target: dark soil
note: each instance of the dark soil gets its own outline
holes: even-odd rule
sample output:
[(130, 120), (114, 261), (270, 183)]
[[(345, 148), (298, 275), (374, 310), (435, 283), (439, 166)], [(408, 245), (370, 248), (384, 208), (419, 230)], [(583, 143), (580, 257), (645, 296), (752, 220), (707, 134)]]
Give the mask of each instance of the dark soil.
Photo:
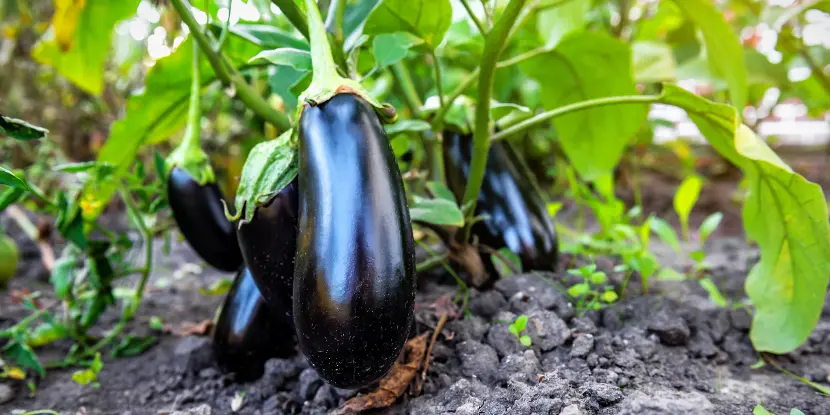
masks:
[[(433, 349), (432, 360), (422, 396), (405, 398), (381, 413), (444, 414), (749, 414), (758, 402), (779, 415), (799, 407), (805, 414), (830, 414), (830, 399), (770, 366), (751, 368), (759, 359), (749, 340), (750, 315), (737, 305), (744, 297), (743, 284), (748, 268), (757, 261), (757, 253), (738, 239), (719, 239), (709, 247), (713, 280), (736, 305), (731, 309), (716, 309), (695, 281), (653, 281), (651, 295), (636, 296), (642, 287), (633, 279), (623, 300), (601, 311), (576, 311), (556, 287), (569, 284), (564, 270), (581, 262), (565, 254), (556, 273), (525, 274), (498, 281), (492, 291), (471, 293), (470, 316), (448, 322)], [(233, 396), (245, 393), (239, 414), (321, 414), (330, 412), (356, 393), (328, 387), (301, 358), (268, 361), (264, 377), (253, 383), (235, 384), (213, 366), (209, 337), (180, 337), (164, 333), (157, 344), (140, 356), (106, 361), (97, 388), (80, 386), (71, 380), (72, 370), (52, 370), (38, 384), (36, 396), (30, 397), (24, 383), (0, 382), (0, 415), (22, 410), (51, 409), (70, 414), (230, 414)], [(222, 298), (201, 296), (197, 290), (227, 276), (188, 264), (199, 263), (194, 253), (182, 244), (175, 244), (169, 257), (158, 253), (155, 270), (138, 318), (128, 330), (139, 335), (151, 334), (148, 323), (152, 316), (160, 316), (171, 327), (212, 318)], [(827, 307), (809, 342), (791, 355), (775, 357), (779, 364), (809, 379), (827, 383), (830, 372), (830, 311)], [(452, 309), (447, 298), (457, 292), (451, 278), (441, 273), (420, 277), (416, 313), (419, 332), (434, 327), (441, 313)], [(0, 327), (7, 327), (26, 313), (11, 301), (10, 291), (23, 288), (51, 292), (38, 271), (39, 262), (32, 246), (22, 245), (28, 256), (20, 274), (0, 297)], [(530, 316), (526, 332), (532, 338), (532, 347), (523, 347), (507, 329), (520, 313)], [(612, 272), (614, 261), (598, 257), (595, 262), (619, 285), (623, 276)], [(44, 359), (59, 357), (67, 345), (59, 344), (40, 351)], [(108, 329), (117, 318), (118, 309), (107, 314), (99, 326)], [(664, 263), (672, 263), (672, 254), (665, 255)]]

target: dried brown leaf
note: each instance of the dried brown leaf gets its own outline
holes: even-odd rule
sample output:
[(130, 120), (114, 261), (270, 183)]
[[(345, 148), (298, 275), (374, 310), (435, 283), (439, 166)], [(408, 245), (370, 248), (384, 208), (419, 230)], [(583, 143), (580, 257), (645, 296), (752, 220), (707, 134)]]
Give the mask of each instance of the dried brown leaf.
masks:
[(406, 391), (417, 375), (426, 354), (428, 332), (408, 341), (404, 349), (405, 362), (397, 362), (387, 375), (380, 382), (378, 389), (368, 394), (351, 398), (335, 413), (346, 414), (357, 413), (373, 409), (385, 408), (393, 404)]
[(178, 327), (172, 327), (165, 325), (165, 331), (181, 337), (185, 337), (194, 335), (197, 336), (204, 336), (209, 335), (213, 327), (213, 321), (207, 319), (197, 323), (191, 322), (184, 322)]

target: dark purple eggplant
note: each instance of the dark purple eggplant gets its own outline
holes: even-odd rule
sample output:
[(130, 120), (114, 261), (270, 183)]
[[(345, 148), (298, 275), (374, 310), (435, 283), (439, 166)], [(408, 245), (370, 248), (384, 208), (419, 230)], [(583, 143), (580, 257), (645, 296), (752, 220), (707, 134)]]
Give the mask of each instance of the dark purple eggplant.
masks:
[(413, 316), (415, 289), (415, 250), (404, 187), (389, 141), (373, 106), (357, 95), (342, 93), (319, 105), (306, 107), (301, 115), (299, 135), (299, 233), (295, 272), (293, 310), (299, 345), (312, 367), (330, 384), (343, 388), (363, 387), (379, 379), (391, 368), (402, 349), (409, 333)]
[(294, 264), (297, 241), (298, 207), (298, 184), (296, 179), (263, 205), (256, 208), (251, 219), (241, 221), (238, 231), (239, 244), (244, 258), (256, 283), (272, 310), (275, 316), (292, 326), (291, 337), (293, 338), (292, 298), (293, 292)]
[(265, 362), (271, 358), (285, 358), (294, 354), (294, 344), (291, 325), (286, 325), (284, 319), (275, 318), (266, 304), (247, 267), (243, 267), (237, 274), (230, 290), (227, 294), (213, 332), (213, 345), (214, 357), (221, 369), (226, 372), (234, 373), (235, 381), (252, 381), (262, 376)]
[(175, 166), (170, 172), (167, 185), (167, 197), (177, 224), (185, 238), (202, 259), (212, 266), (223, 271), (232, 272), (238, 269), (242, 263), (242, 258), (233, 224), (226, 218), (222, 202), (223, 196), (217, 185), (212, 182), (200, 185), (189, 173)]
[[(521, 259), (523, 270), (552, 270), (556, 265), (558, 253), (558, 243), (555, 229), (544, 202), (534, 188), (531, 179), (521, 171), (519, 156), (499, 142), (493, 142), (490, 148), (483, 181), (476, 205), (476, 215), (483, 215), (487, 218), (474, 224), (471, 232), (478, 237), (479, 243), (497, 250), (506, 247)], [(444, 163), (447, 183), (460, 203), (463, 197), (472, 160), (473, 136), (446, 130), (443, 135)], [(491, 264), (489, 257), (482, 257), (486, 267)]]

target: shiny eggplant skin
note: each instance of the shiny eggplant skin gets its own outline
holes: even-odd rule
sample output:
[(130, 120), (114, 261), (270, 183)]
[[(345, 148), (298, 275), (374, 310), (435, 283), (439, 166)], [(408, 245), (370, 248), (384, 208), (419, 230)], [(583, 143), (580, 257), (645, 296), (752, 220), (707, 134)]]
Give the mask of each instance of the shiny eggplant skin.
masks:
[(240, 224), (237, 234), (243, 257), (256, 283), (276, 318), (279, 318), (292, 327), (293, 334), (292, 302), (295, 254), (297, 243), (298, 207), (298, 180), (295, 179), (264, 205), (257, 207), (251, 219)]
[(344, 388), (363, 387), (384, 376), (397, 359), (409, 333), (413, 316), (415, 289), (415, 253), (411, 226), (402, 179), (387, 136), (372, 106), (357, 95), (343, 93), (320, 105), (305, 108), (300, 121), (299, 142), (299, 167), (300, 215), (294, 286), (294, 318), (300, 348), (320, 376), (334, 386)]
[(178, 167), (174, 167), (169, 174), (167, 186), (167, 197), (177, 224), (185, 238), (191, 246), (205, 262), (218, 269), (227, 272), (236, 271), (241, 265), (243, 260), (237, 241), (234, 226), (226, 217), (222, 203), (223, 197), (216, 183), (201, 185), (186, 172)]
[(275, 357), (285, 358), (294, 354), (293, 328), (274, 318), (264, 299), (256, 285), (250, 272), (246, 266), (239, 270), (225, 300), (213, 331), (213, 351), (216, 362), (223, 371), (233, 373), (236, 381), (251, 381), (263, 376), (265, 361)]
[[(488, 218), (473, 225), (472, 233), (478, 237), (479, 243), (495, 249), (508, 248), (520, 258), (524, 270), (552, 270), (556, 265), (558, 253), (558, 243), (555, 228), (544, 203), (533, 187), (530, 178), (526, 177), (519, 167), (521, 162), (502, 143), (494, 142), (490, 148), (483, 181), (477, 202), (476, 215), (486, 215)], [(446, 130), (443, 135), (444, 167), (448, 186), (460, 202), (464, 193), (472, 159), (473, 140), (472, 136)], [(486, 267), (492, 264), (488, 255), (483, 258)]]

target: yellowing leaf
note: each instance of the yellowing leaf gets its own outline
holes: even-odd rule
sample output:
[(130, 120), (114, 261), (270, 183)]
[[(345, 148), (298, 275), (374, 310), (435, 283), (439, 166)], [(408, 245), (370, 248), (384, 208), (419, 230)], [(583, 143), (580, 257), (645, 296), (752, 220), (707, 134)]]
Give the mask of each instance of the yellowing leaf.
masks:
[(62, 52), (66, 52), (70, 50), (72, 46), (75, 32), (78, 25), (79, 16), (86, 6), (86, 0), (54, 0), (55, 12), (52, 19), (52, 24), (55, 29), (55, 40)]

